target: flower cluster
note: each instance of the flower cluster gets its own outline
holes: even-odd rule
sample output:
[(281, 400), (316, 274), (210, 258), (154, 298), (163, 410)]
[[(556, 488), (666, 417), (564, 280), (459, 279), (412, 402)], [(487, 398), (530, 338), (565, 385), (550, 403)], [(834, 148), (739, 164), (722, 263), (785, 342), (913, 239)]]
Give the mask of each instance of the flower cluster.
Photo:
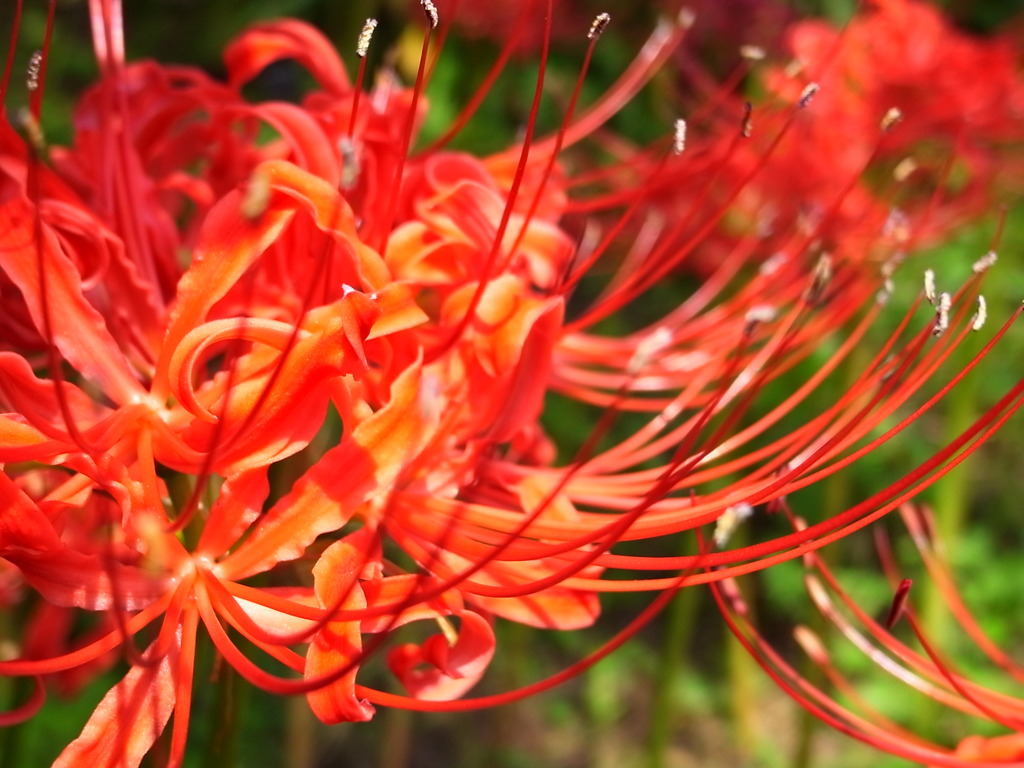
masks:
[[(120, 2), (89, 0), (100, 80), (79, 102), (72, 145), (47, 148), (41, 122), (47, 51), (31, 59), (28, 111), (0, 120), (0, 600), (27, 605), (27, 620), (0, 672), (35, 680), (33, 696), (2, 719), (14, 724), (37, 711), (50, 681), (70, 688), (122, 657), (129, 667), (55, 765), (137, 765), (170, 723), (169, 763), (183, 761), (196, 679), (195, 649), (201, 631), (243, 678), (274, 693), (303, 695), (323, 722), (368, 720), (377, 704), (422, 709), (467, 708), (507, 701), (553, 685), (613, 649), (684, 585), (719, 581), (807, 554), (893, 510), (977, 447), (1023, 401), (1020, 385), (963, 440), (846, 512), (758, 543), (729, 550), (729, 533), (756, 509), (778, 510), (788, 494), (835, 472), (900, 432), (960, 378), (894, 427), (890, 422), (984, 317), (979, 281), (990, 260), (954, 295), (929, 293), (936, 310), (927, 325), (908, 317), (853, 385), (822, 412), (807, 412), (807, 399), (864, 338), (907, 251), (991, 200), (1001, 156), (992, 151), (1013, 129), (990, 95), (973, 89), (970, 103), (954, 107), (942, 91), (931, 101), (909, 73), (885, 78), (900, 44), (877, 33), (899, 14), (931, 14), (905, 0), (890, 0), (846, 34), (807, 24), (792, 31), (799, 72), (768, 67), (760, 74), (769, 96), (753, 115), (726, 85), (662, 141), (640, 149), (602, 127), (661, 69), (688, 32), (687, 13), (661, 23), (620, 79), (595, 103), (576, 109), (588, 63), (609, 18), (594, 20), (580, 77), (559, 130), (538, 135), (545, 67), (541, 66), (529, 120), (516, 146), (484, 159), (437, 144), (413, 151), (429, 105), (424, 94), (448, 21), (424, 0), (422, 55), (412, 88), (386, 69), (363, 91), (374, 21), (359, 37), (354, 81), (327, 39), (304, 22), (275, 21), (248, 28), (225, 49), (226, 83), (193, 69), (124, 60)], [(522, 689), (460, 701), (483, 675), (495, 652), (495, 620), (566, 630), (590, 626), (607, 591), (655, 591), (659, 597), (620, 636), (568, 671)], [(971, 168), (965, 188), (897, 202), (878, 189), (870, 171), (950, 133), (961, 138), (903, 175), (949, 174), (953, 158)], [(572, 398), (599, 413), (574, 457), (561, 456), (540, 420), (551, 397)], [(300, 103), (250, 100), (244, 88), (272, 63), (287, 59), (304, 66), (317, 85)], [(843, 330), (834, 355), (784, 402), (754, 410), (762, 390)], [(606, 325), (665, 284), (684, 285), (696, 272), (702, 284), (641, 327), (617, 334)], [(940, 28), (937, 46), (1002, 77), (1016, 100), (1024, 91), (1009, 60)], [(618, 554), (614, 546), (708, 527), (714, 539), (677, 558)], [(404, 695), (358, 684), (360, 669), (380, 649)], [(970, 364), (972, 368), (1011, 326), (1009, 320)], [(925, 69), (935, 52), (923, 44), (914, 59)], [(589, 169), (581, 163), (598, 151), (612, 160)], [(893, 126), (898, 103), (909, 132)], [(551, 36), (550, 0), (541, 37)], [(795, 412), (801, 426), (777, 428)]]

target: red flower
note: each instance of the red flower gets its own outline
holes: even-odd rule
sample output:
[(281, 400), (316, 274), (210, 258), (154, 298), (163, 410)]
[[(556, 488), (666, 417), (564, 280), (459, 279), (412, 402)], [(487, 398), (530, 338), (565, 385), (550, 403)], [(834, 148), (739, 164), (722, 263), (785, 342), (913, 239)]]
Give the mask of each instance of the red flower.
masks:
[[(770, 541), (725, 551), (729, 529), (755, 505), (777, 506), (787, 493), (829, 475), (872, 448), (872, 431), (905, 404), (968, 333), (980, 276), (952, 300), (945, 294), (929, 327), (894, 339), (835, 405), (755, 449), (749, 446), (800, 405), (852, 350), (881, 308), (871, 300), (884, 281), (838, 247), (833, 257), (809, 237), (792, 241), (771, 264), (761, 264), (758, 240), (745, 235), (698, 292), (649, 325), (624, 335), (600, 333), (597, 325), (668, 277), (752, 188), (746, 169), (726, 195), (678, 223), (647, 207), (653, 191), (682, 177), (667, 142), (597, 173), (615, 191), (588, 199), (573, 198), (573, 176), (555, 164), (560, 150), (592, 134), (647, 80), (685, 31), (681, 23), (660, 26), (622, 79), (596, 104), (573, 115), (554, 137), (535, 137), (542, 77), (524, 138), (515, 148), (486, 160), (438, 148), (409, 152), (427, 105), (422, 95), (433, 24), (429, 15), (417, 85), (407, 90), (386, 77), (364, 95), (365, 59), (354, 85), (324, 37), (300, 22), (258, 24), (227, 47), (227, 86), (194, 71), (123, 61), (119, 4), (91, 0), (102, 79), (79, 105), (74, 145), (42, 163), (39, 80), (24, 142), (5, 122), (0, 128), (0, 269), (16, 296), (0, 361), (0, 557), (15, 568), (58, 627), (66, 610), (101, 612), (105, 618), (90, 638), (59, 636), (0, 666), (5, 674), (37, 677), (92, 669), (121, 648), (131, 666), (57, 762), (137, 765), (173, 716), (170, 763), (185, 756), (199, 627), (245, 679), (276, 693), (304, 694), (324, 721), (367, 720), (378, 703), (425, 709), (466, 708), (510, 700), (557, 682), (610, 650), (614, 642), (564, 674), (520, 690), (451, 704), (481, 678), (495, 650), (495, 617), (546, 628), (576, 629), (595, 621), (602, 591), (659, 590), (658, 606), (684, 583), (720, 580), (799, 556), (883, 515), (938, 476), (916, 472), (834, 519)], [(538, 422), (551, 391), (603, 409), (576, 459), (561, 464)], [(751, 404), (767, 383), (810, 354), (830, 333), (856, 322), (822, 371), (772, 411), (746, 421)], [(319, 85), (301, 104), (248, 102), (240, 89), (270, 63), (287, 57), (303, 64)], [(617, 542), (658, 537), (711, 524), (721, 551), (663, 558), (612, 553)], [(373, 690), (356, 683), (361, 665), (404, 624), (433, 621), (440, 633), (390, 648), (386, 662), (410, 696)], [(581, 310), (567, 306), (600, 258), (621, 265), (596, 299)], [(691, 148), (713, 179), (737, 158), (714, 137)], [(603, 445), (616, 414), (629, 411), (645, 420), (635, 433), (612, 446)], [(908, 238), (875, 238), (877, 259), (895, 264)], [(570, 235), (569, 215), (598, 210), (593, 234)], [(294, 672), (289, 678), (263, 670), (263, 653)], [(229, 628), (260, 650), (255, 660), (242, 652)], [(641, 220), (636, 240), (623, 245), (619, 235)], [(629, 580), (601, 578), (611, 568), (634, 572)], [(642, 178), (624, 193), (618, 180), (629, 172)], [(7, 719), (28, 717), (39, 695)]]

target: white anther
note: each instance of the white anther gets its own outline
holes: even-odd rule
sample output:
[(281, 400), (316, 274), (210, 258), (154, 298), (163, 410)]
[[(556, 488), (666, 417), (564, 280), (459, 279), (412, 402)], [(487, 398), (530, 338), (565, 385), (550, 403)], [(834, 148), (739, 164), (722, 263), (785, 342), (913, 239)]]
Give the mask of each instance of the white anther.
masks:
[(924, 271), (924, 288), (925, 298), (935, 307), (937, 296), (934, 271), (930, 269)]
[(432, 0), (421, 0), (422, 7), (430, 23), (432, 28), (437, 28), (439, 21), (438, 12), (436, 7)]
[(759, 61), (766, 58), (766, 52), (762, 47), (748, 44), (746, 45), (740, 45), (739, 52), (741, 57), (749, 61)]
[(378, 24), (377, 20), (373, 18), (369, 18), (365, 22), (357, 41), (356, 51), (358, 58), (365, 58), (374, 32)]
[(759, 274), (767, 276), (773, 274), (783, 267), (788, 260), (788, 258), (784, 253), (776, 252), (763, 262), (759, 268)]
[(31, 55), (27, 66), (26, 83), (27, 89), (31, 92), (38, 90), (39, 86), (39, 78), (42, 66), (43, 54), (41, 50), (36, 50)]
[(682, 119), (675, 120), (673, 146), (673, 153), (678, 156), (682, 154), (685, 148), (686, 134), (687, 126), (686, 121)]
[(944, 292), (939, 295), (936, 310), (935, 326), (932, 331), (933, 336), (938, 337), (942, 336), (948, 328), (949, 322), (949, 311), (951, 307), (951, 297), (949, 293)]
[(898, 182), (903, 182), (919, 168), (918, 163), (911, 157), (907, 157), (900, 161), (895, 167), (893, 171), (893, 178)]
[(605, 12), (597, 15), (593, 21), (587, 36), (589, 40), (598, 40), (608, 25), (611, 19), (610, 15)]
[(744, 138), (749, 138), (752, 134), (752, 117), (753, 105), (749, 101), (744, 104), (744, 113), (741, 128), (741, 133)]
[(996, 252), (991, 250), (975, 262), (972, 266), (972, 273), (979, 274), (986, 271), (994, 265), (998, 259)]
[(894, 283), (890, 278), (886, 278), (883, 283), (883, 287), (876, 293), (876, 302), (881, 305), (887, 304), (891, 297), (894, 291)]
[(979, 331), (985, 324), (987, 317), (987, 306), (986, 301), (983, 295), (979, 295), (977, 301), (977, 309), (972, 324), (972, 331)]
[(668, 327), (661, 326), (640, 340), (627, 366), (629, 373), (634, 375), (646, 367), (654, 357), (664, 352), (671, 346), (673, 339), (672, 331)]
[(744, 501), (738, 504), (729, 506), (717, 520), (713, 538), (716, 546), (720, 549), (725, 546), (739, 525), (753, 514), (753, 507)]
[(886, 132), (902, 120), (902, 111), (894, 106), (886, 112), (881, 121), (880, 126), (882, 131)]
[(746, 314), (745, 319), (748, 324), (759, 323), (766, 323), (773, 322), (777, 317), (777, 309), (769, 305), (758, 305), (751, 308)]
[(808, 107), (815, 95), (820, 89), (819, 83), (812, 82), (804, 87), (798, 102), (798, 107), (802, 109)]

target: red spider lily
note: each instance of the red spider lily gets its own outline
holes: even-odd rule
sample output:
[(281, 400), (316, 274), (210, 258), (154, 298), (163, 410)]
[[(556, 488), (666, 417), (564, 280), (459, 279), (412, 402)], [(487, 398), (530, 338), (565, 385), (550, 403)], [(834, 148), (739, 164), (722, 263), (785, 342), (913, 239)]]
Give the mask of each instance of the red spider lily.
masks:
[[(672, 273), (726, 216), (754, 176), (751, 171), (720, 201), (700, 200), (680, 230), (646, 205), (657, 190), (679, 176), (669, 141), (595, 174), (590, 183), (637, 174), (632, 191), (577, 197), (556, 156), (591, 135), (642, 87), (685, 33), (685, 19), (663, 23), (609, 93), (577, 114), (578, 82), (561, 128), (550, 137), (536, 136), (544, 58), (527, 129), (517, 147), (484, 160), (438, 147), (410, 150), (423, 115), (436, 11), (430, 3), (417, 83), (408, 90), (386, 75), (364, 94), (365, 58), (354, 83), (321, 34), (294, 20), (259, 24), (228, 45), (226, 86), (192, 70), (124, 62), (119, 3), (94, 0), (89, 4), (102, 79), (79, 104), (74, 145), (48, 151), (38, 135), (44, 72), (34, 73), (24, 142), (5, 120), (0, 132), (0, 270), (13, 291), (0, 354), (1, 555), (41, 607), (19, 658), (0, 662), (4, 674), (36, 677), (92, 671), (119, 650), (131, 666), (57, 762), (137, 765), (173, 716), (170, 763), (184, 759), (200, 625), (223, 658), (251, 683), (280, 694), (306, 694), (312, 710), (326, 722), (369, 719), (376, 703), (440, 711), (505, 702), (554, 684), (609, 652), (683, 584), (716, 581), (799, 556), (885, 514), (973, 450), (977, 443), (958, 443), (862, 504), (805, 530), (735, 550), (667, 558), (619, 555), (612, 546), (718, 523), (721, 544), (740, 509), (767, 505), (836, 471), (901, 431), (912, 417), (872, 439), (873, 432), (909, 401), (970, 331), (981, 274), (954, 297), (943, 296), (930, 326), (912, 333), (912, 315), (836, 404), (781, 435), (774, 431), (846, 358), (881, 311), (882, 275), (840, 252), (831, 257), (808, 235), (766, 268), (762, 240), (745, 236), (698, 292), (652, 324), (623, 336), (602, 334), (594, 328)], [(564, 673), (513, 692), (456, 701), (481, 678), (495, 650), (494, 617), (547, 628), (576, 629), (595, 621), (601, 591), (660, 590), (661, 596), (624, 633)], [(551, 391), (600, 407), (604, 413), (574, 460), (560, 464), (538, 421)], [(300, 104), (248, 101), (240, 90), (268, 64), (291, 58), (310, 70), (319, 87)], [(760, 390), (845, 326), (851, 326), (833, 357), (786, 401), (761, 416), (749, 416)], [(408, 697), (358, 685), (359, 668), (402, 627), (419, 621), (438, 626), (440, 634), (390, 648), (386, 660)], [(599, 261), (620, 264), (595, 302), (570, 314), (566, 304)], [(36, 637), (73, 610), (103, 616), (84, 638), (57, 631), (48, 643)], [(894, 264), (909, 238), (885, 233), (879, 222), (872, 240), (879, 262)], [(975, 428), (982, 439), (1022, 403), (1019, 386)], [(565, 215), (594, 209), (597, 235), (575, 246)], [(634, 434), (608, 447), (603, 442), (623, 411), (648, 420)], [(806, 105), (797, 103), (775, 112), (780, 143)], [(688, 147), (716, 173), (718, 139)], [(5, 718), (16, 723), (41, 703), (40, 681), (31, 700)], [(299, 474), (287, 488), (271, 484), (271, 468)], [(289, 677), (265, 671), (263, 655), (295, 673)], [(602, 25), (592, 27), (581, 82)], [(238, 646), (237, 634), (260, 651), (254, 660)], [(621, 235), (640, 223), (638, 238), (623, 248)], [(635, 572), (632, 579), (605, 579), (608, 570)], [(969, 368), (1007, 331), (1009, 321)]]
[[(718, 227), (705, 229), (709, 217), (697, 216), (678, 223), (681, 251), (700, 241), (702, 250), (690, 254), (684, 267), (706, 274), (756, 232), (764, 239), (763, 253), (802, 251), (808, 242), (820, 241), (825, 249), (848, 258), (874, 260), (879, 228), (903, 231), (905, 214), (915, 216), (913, 248), (937, 244), (958, 224), (989, 209), (1000, 196), (1017, 193), (1020, 159), (1017, 127), (1024, 98), (1012, 36), (976, 39), (954, 29), (933, 6), (911, 0), (874, 1), (843, 30), (821, 20), (800, 21), (787, 26), (785, 51), (745, 47), (747, 61), (735, 67), (731, 83), (747, 75), (767, 91), (763, 104), (743, 119), (749, 134), (743, 142), (730, 129), (744, 109), (739, 97), (715, 84), (704, 87), (690, 129), (716, 138), (707, 154), (687, 153), (672, 162), (651, 191), (668, 210), (695, 210), (700, 204), (727, 215)], [(775, 103), (811, 105), (797, 114), (770, 109)]]

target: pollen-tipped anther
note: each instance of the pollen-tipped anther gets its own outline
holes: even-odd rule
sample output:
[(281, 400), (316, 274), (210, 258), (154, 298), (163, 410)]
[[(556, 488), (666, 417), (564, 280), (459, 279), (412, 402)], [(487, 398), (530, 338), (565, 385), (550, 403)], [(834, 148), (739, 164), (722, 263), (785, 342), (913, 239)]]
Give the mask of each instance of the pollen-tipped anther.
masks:
[(815, 95), (820, 89), (819, 83), (812, 82), (805, 86), (798, 101), (798, 107), (802, 109), (808, 107)]
[(883, 235), (901, 243), (907, 242), (910, 238), (911, 232), (911, 228), (909, 220), (906, 214), (898, 208), (891, 209), (883, 227)]
[(741, 124), (741, 133), (744, 138), (749, 138), (752, 134), (752, 117), (753, 105), (749, 101), (744, 104), (744, 112)]
[(903, 119), (901, 110), (895, 107), (892, 107), (886, 112), (881, 121), (880, 127), (883, 132), (887, 132)]
[(900, 161), (893, 170), (893, 177), (895, 181), (900, 182), (906, 181), (919, 167), (917, 161), (910, 157), (907, 157)]
[(43, 59), (43, 51), (37, 50), (31, 54), (27, 67), (26, 78), (26, 88), (31, 92), (38, 91)]
[(686, 121), (682, 119), (677, 119), (675, 123), (673, 143), (673, 154), (677, 155), (681, 155), (685, 148), (687, 126)]
[(822, 254), (815, 266), (811, 284), (807, 291), (805, 298), (808, 303), (812, 304), (816, 304), (820, 301), (832, 279), (833, 275), (832, 260), (830, 254)]
[(240, 207), (240, 212), (244, 218), (251, 221), (259, 218), (266, 210), (269, 203), (271, 190), (270, 179), (267, 173), (258, 167), (249, 178)]
[(949, 324), (949, 311), (951, 307), (951, 297), (949, 293), (944, 292), (939, 295), (936, 306), (935, 323), (932, 333), (935, 337), (939, 337), (943, 335), (947, 329)]
[(372, 37), (378, 23), (375, 18), (370, 18), (365, 21), (357, 41), (356, 51), (358, 58), (364, 58), (367, 54)]
[(924, 295), (928, 302), (934, 306), (936, 305), (937, 295), (935, 280), (935, 275), (933, 270), (929, 269), (924, 271)]
[(361, 167), (359, 151), (354, 140), (346, 135), (338, 140), (337, 146), (342, 162), (341, 176), (339, 184), (340, 190), (347, 191), (355, 187), (361, 171)]
[(985, 324), (987, 317), (987, 306), (985, 298), (983, 295), (979, 295), (977, 299), (977, 309), (972, 322), (972, 331), (979, 331)]
[(748, 310), (745, 316), (745, 320), (748, 333), (752, 331), (754, 326), (763, 323), (773, 322), (777, 317), (778, 314), (777, 309), (769, 305), (757, 305)]
[(986, 271), (994, 265), (997, 261), (998, 257), (995, 251), (990, 251), (976, 261), (972, 266), (972, 272), (975, 274), (979, 274)]
[(22, 133), (29, 145), (37, 155), (44, 155), (46, 148), (45, 136), (39, 123), (28, 109), (23, 108), (17, 111), (15, 115), (14, 124)]
[(894, 291), (894, 281), (890, 278), (885, 278), (881, 289), (877, 292), (876, 297), (877, 303), (884, 305), (888, 303)]
[(594, 19), (591, 25), (587, 36), (589, 40), (593, 41), (599, 39), (607, 27), (611, 19), (610, 14), (606, 13), (599, 13)]
[(794, 629), (793, 634), (794, 639), (814, 663), (820, 666), (827, 666), (830, 662), (830, 658), (826, 648), (819, 636), (807, 627), (803, 625), (799, 625)]
[(437, 28), (439, 21), (438, 12), (436, 7), (432, 0), (421, 0), (421, 4), (424, 12), (433, 29)]
[(753, 507), (745, 501), (741, 503), (729, 506), (717, 520), (713, 537), (716, 547), (723, 548), (742, 522), (749, 518), (753, 513)]
[(741, 57), (749, 61), (760, 61), (766, 58), (766, 52), (762, 47), (748, 44), (740, 46), (739, 51)]
[(653, 332), (645, 336), (638, 344), (627, 366), (627, 371), (632, 375), (636, 375), (648, 365), (655, 356), (660, 356), (671, 346), (673, 339), (671, 330), (665, 327), (659, 327)]

